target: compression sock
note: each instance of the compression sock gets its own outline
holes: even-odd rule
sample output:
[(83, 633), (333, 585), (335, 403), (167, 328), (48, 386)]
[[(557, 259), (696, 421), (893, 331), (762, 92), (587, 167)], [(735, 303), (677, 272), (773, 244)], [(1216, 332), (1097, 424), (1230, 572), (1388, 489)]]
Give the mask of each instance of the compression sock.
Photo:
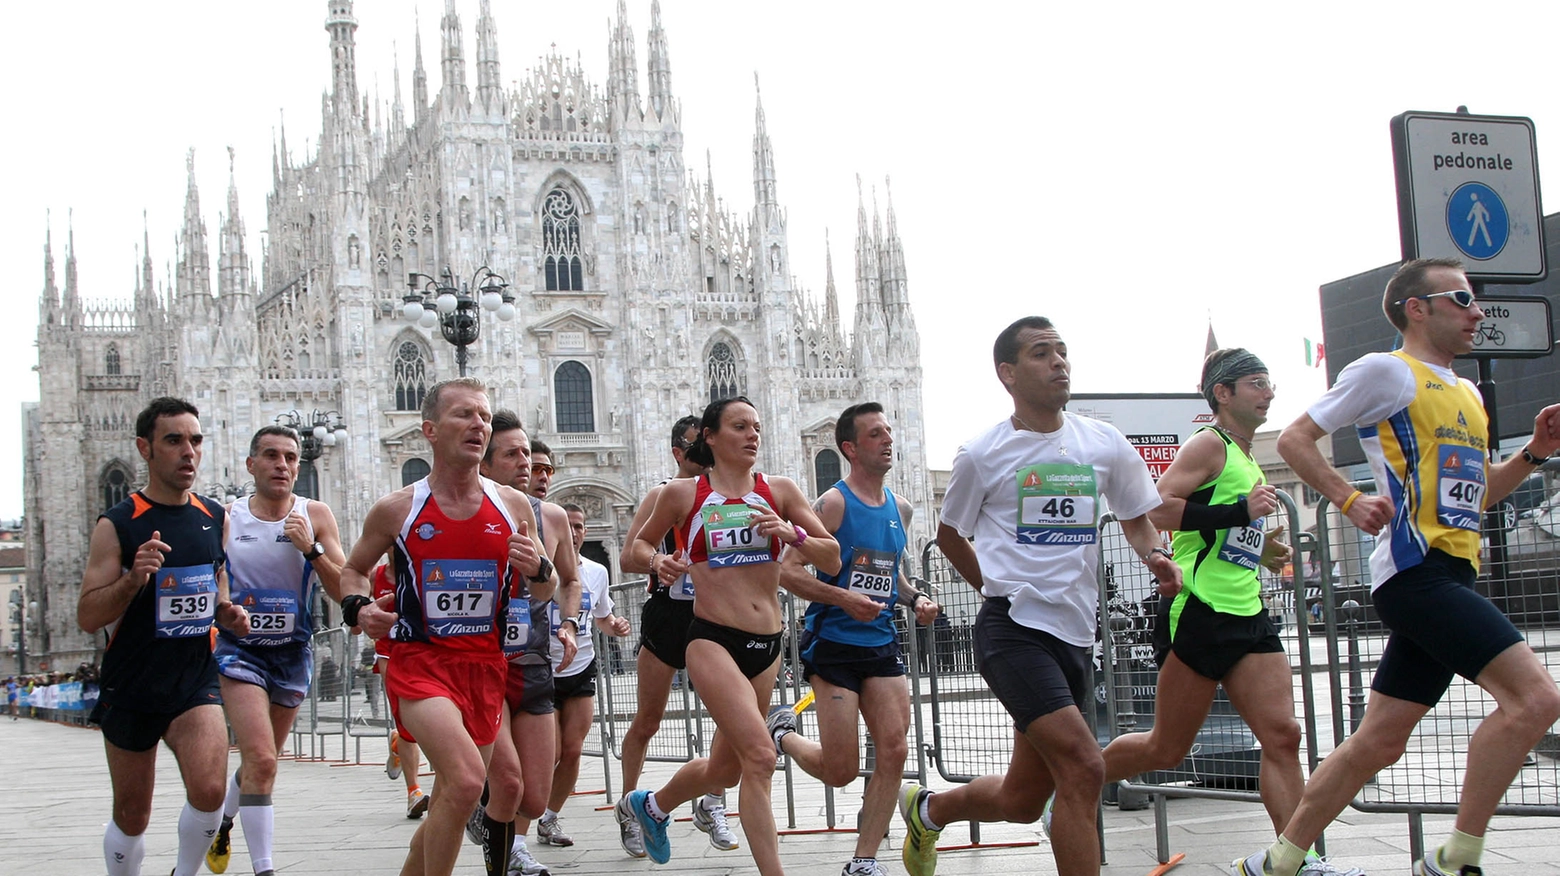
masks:
[(139, 873), (144, 854), (144, 835), (128, 836), (122, 832), (116, 823), (111, 820), (106, 827), (103, 844), (106, 869), (109, 876), (131, 876)]
[(274, 809), (271, 795), (247, 795), (242, 795), (239, 813), (243, 833), (255, 873), (262, 873), (272, 868), (272, 855), (274, 824)]
[(1478, 866), (1482, 855), (1484, 836), (1475, 837), (1453, 829), (1447, 840), (1438, 850), (1436, 862), (1441, 869), (1449, 873), (1455, 873), (1465, 866)]
[(1285, 837), (1281, 835), (1268, 851), (1268, 867), (1273, 876), (1295, 876), (1305, 861), (1306, 850), (1297, 846)]
[(487, 876), (506, 876), (511, 849), (516, 835), (514, 821), (498, 822), (484, 811), (483, 820), (483, 838), (482, 847)]
[(231, 778), (224, 801), (223, 810), (223, 816), (230, 822), (237, 816), (240, 808), (241, 784), (240, 772), (235, 771)]
[(178, 826), (179, 848), (176, 867), (173, 876), (196, 876), (200, 871), (205, 855), (218, 831), (222, 815), (221, 808), (208, 812), (202, 812), (186, 802), (179, 819)]

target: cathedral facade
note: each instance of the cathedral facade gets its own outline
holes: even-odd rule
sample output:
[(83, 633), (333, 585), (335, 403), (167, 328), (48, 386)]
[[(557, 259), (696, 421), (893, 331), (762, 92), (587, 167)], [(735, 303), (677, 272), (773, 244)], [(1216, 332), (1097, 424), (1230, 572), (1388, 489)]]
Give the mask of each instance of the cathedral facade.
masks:
[(196, 489), (219, 497), (244, 490), (247, 443), (254, 430), (290, 413), (327, 413), (346, 430), (303, 471), (298, 490), (332, 506), (349, 547), (376, 498), (427, 473), (430, 456), (417, 413), (428, 386), (457, 375), (456, 348), (431, 329), (402, 317), (410, 273), (471, 283), (483, 266), (506, 278), (516, 316), (505, 322), (485, 312), (467, 372), (488, 384), (494, 406), (517, 410), (529, 434), (552, 445), (557, 472), (549, 499), (586, 508), (592, 551), (614, 566), (637, 500), (670, 471), (670, 425), (720, 397), (752, 397), (765, 428), (759, 469), (793, 477), (811, 495), (826, 489), (845, 468), (832, 443), (837, 412), (856, 401), (880, 400), (894, 425), (899, 460), (888, 483), (918, 509), (910, 546), (917, 551), (928, 541), (932, 507), (925, 457), (919, 345), (891, 200), (883, 218), (859, 206), (854, 247), (855, 313), (849, 328), (839, 310), (830, 256), (821, 303), (803, 292), (791, 271), (787, 225), (761, 102), (754, 117), (752, 209), (738, 214), (684, 163), (681, 104), (673, 92), (668, 42), (653, 1), (645, 89), (622, 2), (611, 30), (605, 88), (555, 52), (508, 89), (501, 84), (495, 20), (481, 0), (470, 65), (456, 3), (448, 0), (440, 26), (441, 87), (431, 96), (418, 35), (410, 108), (397, 85), (391, 103), (375, 107), (358, 93), (352, 0), (329, 0), (326, 19), (333, 80), (322, 104), (322, 135), (314, 155), (293, 155), (283, 132), (274, 152), (264, 251), (254, 264), (232, 185), (214, 242), (202, 218), (193, 156), (173, 279), (157, 284), (148, 240), (131, 301), (89, 297), (78, 287), (72, 243), (66, 242), (62, 285), (47, 235), (38, 333), (40, 402), (23, 416), (29, 597), (43, 609), (27, 649), (61, 668), (91, 658), (102, 643), (76, 629), (74, 609), (89, 537), (97, 515), (145, 481), (133, 434), (135, 414), (154, 395), (182, 395), (200, 408), (206, 443)]

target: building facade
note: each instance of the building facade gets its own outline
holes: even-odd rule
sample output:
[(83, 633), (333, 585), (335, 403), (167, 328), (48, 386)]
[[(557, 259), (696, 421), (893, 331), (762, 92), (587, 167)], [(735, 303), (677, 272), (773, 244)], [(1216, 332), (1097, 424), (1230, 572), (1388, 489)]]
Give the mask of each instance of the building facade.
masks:
[(28, 589), (43, 609), (30, 651), (71, 666), (101, 645), (75, 628), (74, 607), (90, 531), (98, 514), (142, 483), (145, 469), (134, 448), (133, 417), (151, 396), (177, 394), (198, 405), (207, 440), (197, 487), (218, 497), (244, 488), (246, 443), (254, 430), (290, 412), (336, 414), (347, 432), (304, 471), (299, 488), (333, 506), (349, 544), (374, 499), (425, 474), (430, 458), (417, 411), (428, 386), (457, 374), (454, 346), (401, 315), (411, 273), (469, 281), (483, 265), (507, 278), (517, 316), (504, 323), (485, 313), (468, 372), (487, 383), (495, 406), (516, 409), (530, 434), (551, 444), (558, 470), (550, 498), (586, 508), (594, 552), (614, 564), (638, 498), (669, 472), (670, 425), (716, 398), (748, 394), (765, 424), (761, 470), (792, 476), (811, 494), (828, 487), (845, 468), (833, 446), (834, 418), (847, 404), (882, 401), (895, 426), (899, 460), (889, 482), (918, 508), (911, 544), (917, 551), (930, 535), (931, 497), (925, 459), (918, 341), (894, 210), (859, 207), (854, 245), (855, 313), (840, 313), (830, 257), (821, 302), (803, 293), (791, 271), (787, 222), (762, 106), (755, 106), (752, 209), (740, 214), (684, 164), (681, 104), (673, 89), (668, 39), (653, 1), (644, 91), (623, 3), (610, 33), (606, 87), (555, 51), (508, 89), (501, 78), (494, 18), (485, 0), (479, 6), (471, 65), (457, 4), (448, 0), (440, 25), (441, 87), (431, 95), (418, 34), (409, 107), (397, 82), (392, 101), (376, 107), (358, 91), (352, 0), (329, 0), (326, 25), (333, 80), (322, 104), (323, 133), (313, 154), (294, 155), (283, 132), (274, 152), (264, 252), (251, 258), (233, 185), (214, 242), (202, 218), (193, 155), (173, 278), (157, 284), (148, 239), (131, 300), (110, 301), (79, 289), (72, 241), (65, 245), (63, 285), (57, 282), (52, 238), (46, 235), (38, 334), (40, 402), (24, 411)]

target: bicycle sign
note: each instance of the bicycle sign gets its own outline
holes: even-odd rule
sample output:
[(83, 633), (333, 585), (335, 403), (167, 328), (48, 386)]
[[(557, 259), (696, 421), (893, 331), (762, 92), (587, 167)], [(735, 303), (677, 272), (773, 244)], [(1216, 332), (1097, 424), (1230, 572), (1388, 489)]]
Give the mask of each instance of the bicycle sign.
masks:
[(1549, 355), (1553, 346), (1549, 300), (1539, 296), (1480, 296), (1477, 301), (1485, 316), (1478, 326), (1473, 339), (1473, 349), (1461, 358), (1485, 359), (1502, 358), (1533, 358)]

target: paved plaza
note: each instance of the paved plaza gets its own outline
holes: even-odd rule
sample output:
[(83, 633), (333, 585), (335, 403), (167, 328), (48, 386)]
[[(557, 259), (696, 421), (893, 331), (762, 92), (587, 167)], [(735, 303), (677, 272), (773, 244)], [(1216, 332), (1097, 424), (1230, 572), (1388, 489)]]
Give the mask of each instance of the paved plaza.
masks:
[[(0, 720), (0, 748), (10, 766), (9, 792), (0, 806), (0, 874), (101, 874), (101, 831), (109, 813), (110, 797), (100, 735), (94, 730), (31, 720)], [(403, 818), (402, 783), (389, 781), (383, 772), (381, 739), (364, 739), (362, 764), (286, 759), (280, 764), (276, 799), (277, 871), (281, 874), (396, 874), (415, 824)], [(756, 874), (747, 851), (716, 852), (685, 818), (672, 828), (673, 862), (663, 867), (625, 857), (617, 843), (617, 829), (602, 793), (572, 799), (562, 815), (577, 844), (569, 848), (532, 848), (555, 874)], [(1204, 800), (1171, 800), (1170, 850), (1186, 854), (1174, 874), (1227, 874), (1230, 859), (1271, 842), (1271, 830), (1261, 809), (1251, 804)], [(1342, 861), (1377, 874), (1409, 873), (1407, 819), (1397, 815), (1369, 815), (1348, 811), (1329, 833), (1330, 851)], [(1560, 874), (1560, 818), (1500, 818), (1493, 827), (1484, 864), (1488, 874)], [(1034, 842), (1026, 847), (947, 851), (940, 858), (939, 875), (1056, 872), (1039, 826), (984, 825), (980, 837), (987, 843)], [(1107, 876), (1143, 876), (1156, 867), (1153, 810), (1122, 812), (1106, 807)], [(165, 748), (159, 755), (157, 792), (143, 873), (156, 874), (171, 870), (176, 843), (174, 828), (182, 798), (174, 759)], [(783, 838), (781, 851), (789, 874), (836, 875), (853, 850), (853, 833), (797, 833)], [(793, 782), (797, 828), (824, 828), (824, 792), (817, 782), (797, 772)], [(853, 824), (862, 786), (860, 780), (835, 795), (841, 823)], [(882, 859), (894, 875), (904, 873), (898, 859), (903, 833), (897, 819)], [(586, 758), (579, 787), (587, 791), (603, 787), (601, 760)], [(456, 873), (481, 874), (480, 851), (467, 843)], [(250, 872), (241, 831), (237, 830), (230, 874)], [(1432, 843), (1450, 827), (1449, 816), (1426, 816), (1425, 832)], [(786, 825), (785, 775), (775, 776), (775, 807), (779, 824)], [(968, 843), (968, 829), (958, 824), (943, 834), (944, 847)], [(673, 765), (651, 763), (645, 773), (647, 785), (668, 777)]]

